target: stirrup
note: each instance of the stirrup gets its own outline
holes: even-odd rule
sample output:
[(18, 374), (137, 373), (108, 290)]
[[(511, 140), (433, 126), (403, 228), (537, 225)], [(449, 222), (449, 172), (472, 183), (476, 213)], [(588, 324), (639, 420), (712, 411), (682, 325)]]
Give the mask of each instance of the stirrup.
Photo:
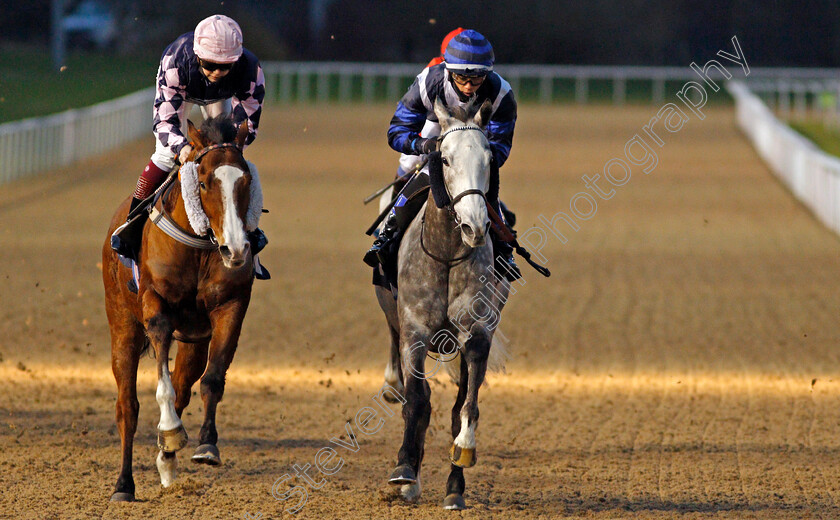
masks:
[(268, 280), (272, 278), (268, 270), (262, 265), (257, 256), (253, 256), (254, 275), (256, 279), (261, 280)]

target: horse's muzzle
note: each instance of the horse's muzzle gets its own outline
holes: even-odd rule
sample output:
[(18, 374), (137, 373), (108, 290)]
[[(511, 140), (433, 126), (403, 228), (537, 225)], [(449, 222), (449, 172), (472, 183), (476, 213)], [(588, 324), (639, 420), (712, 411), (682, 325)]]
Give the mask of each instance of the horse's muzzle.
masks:
[(227, 245), (219, 245), (219, 251), (222, 257), (222, 260), (225, 267), (233, 269), (241, 267), (245, 264), (250, 248), (250, 244), (246, 241), (241, 250), (231, 250)]
[(460, 225), (460, 229), (462, 237), (462, 241), (468, 246), (474, 248), (483, 246), (486, 241), (486, 235), (489, 229), (490, 223), (487, 222), (482, 232), (476, 232), (475, 228), (469, 224), (463, 223)]

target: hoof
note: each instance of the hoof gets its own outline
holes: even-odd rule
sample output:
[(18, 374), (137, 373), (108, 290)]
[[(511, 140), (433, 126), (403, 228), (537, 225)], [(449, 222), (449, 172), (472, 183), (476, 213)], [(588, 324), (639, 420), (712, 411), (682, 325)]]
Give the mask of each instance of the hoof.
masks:
[[(391, 404), (403, 403), (399, 399), (394, 396), (389, 392), (383, 392), (382, 395), (385, 400), (386, 401)], [(399, 392), (402, 396), (404, 394), (404, 390)]]
[(205, 464), (213, 466), (217, 466), (221, 464), (220, 454), (218, 449), (215, 445), (209, 444), (201, 444), (196, 450), (192, 458), (192, 462), (200, 464)]
[(447, 510), (462, 510), (466, 509), (465, 501), (462, 495), (455, 493), (447, 495), (443, 502), (443, 508)]
[(135, 496), (133, 493), (121, 492), (115, 492), (110, 499), (111, 502), (135, 502)]
[(185, 428), (182, 425), (177, 428), (167, 431), (158, 430), (157, 447), (164, 452), (177, 452), (186, 446), (188, 438)]
[(469, 468), (475, 465), (476, 461), (475, 448), (462, 448), (454, 444), (450, 448), (450, 461), (456, 466), (463, 468)]
[(409, 465), (401, 465), (396, 467), (389, 478), (389, 484), (394, 485), (409, 485), (416, 484), (417, 478), (415, 471)]

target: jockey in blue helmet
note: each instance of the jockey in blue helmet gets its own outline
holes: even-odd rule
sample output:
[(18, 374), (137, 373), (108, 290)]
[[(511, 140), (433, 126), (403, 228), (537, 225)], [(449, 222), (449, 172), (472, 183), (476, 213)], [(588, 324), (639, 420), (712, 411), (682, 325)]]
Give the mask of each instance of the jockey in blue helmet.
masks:
[[(424, 156), (436, 150), (440, 127), (434, 112), (434, 101), (439, 98), (447, 107), (465, 107), (469, 102), (479, 107), (486, 99), (491, 101), (493, 109), (486, 131), (496, 167), (502, 167), (510, 152), (517, 114), (517, 105), (509, 83), (493, 70), (495, 59), (493, 49), (488, 40), (475, 30), (464, 30), (449, 41), (443, 56), (443, 63), (426, 68), (419, 75), (398, 104), (388, 132), (388, 140), (391, 147), (402, 154), (397, 177), (407, 177), (423, 160)], [(398, 245), (395, 240), (419, 212), (425, 200), (418, 197), (406, 202), (406, 197), (398, 197), (394, 207), (385, 218), (373, 245), (364, 257), (365, 262), (375, 268), (380, 262), (384, 267), (393, 257)], [(406, 183), (400, 193), (411, 194), (429, 185), (428, 172), (425, 168)], [(499, 240), (494, 240), (494, 248), (508, 263), (507, 272), (519, 273), (513, 259), (511, 246)], [(511, 226), (515, 221), (515, 216), (496, 200), (490, 202)]]

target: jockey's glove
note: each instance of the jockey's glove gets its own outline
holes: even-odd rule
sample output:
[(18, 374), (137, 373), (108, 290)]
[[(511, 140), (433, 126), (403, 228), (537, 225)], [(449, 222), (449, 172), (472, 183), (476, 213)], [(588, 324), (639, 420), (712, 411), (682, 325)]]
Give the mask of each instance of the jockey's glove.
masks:
[(427, 138), (417, 137), (412, 143), (412, 148), (417, 154), (422, 155), (428, 154), (433, 152), (437, 150), (437, 138)]
[(185, 164), (186, 160), (193, 148), (190, 144), (185, 144), (187, 145), (183, 146), (179, 152), (179, 161), (181, 165)]

